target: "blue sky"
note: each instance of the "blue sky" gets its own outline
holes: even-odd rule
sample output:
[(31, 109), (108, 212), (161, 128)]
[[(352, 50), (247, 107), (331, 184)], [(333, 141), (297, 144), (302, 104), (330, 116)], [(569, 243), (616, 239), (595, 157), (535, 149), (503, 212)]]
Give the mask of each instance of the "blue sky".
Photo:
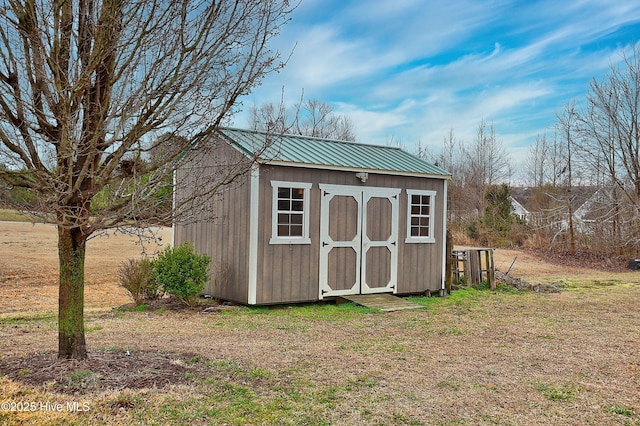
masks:
[[(392, 140), (401, 142), (408, 151), (414, 152), (418, 141), (437, 152), (451, 127), (459, 139), (471, 141), (481, 120), (494, 123), (496, 132), (517, 165), (539, 133), (549, 132), (555, 121), (555, 116), (571, 98), (582, 101), (592, 78), (603, 78), (611, 66), (621, 60), (621, 52), (640, 40), (640, 2), (629, 0), (539, 1), (413, 0), (303, 0), (273, 45), (285, 55), (298, 43), (287, 66), (281, 73), (271, 75), (244, 100), (244, 108), (280, 100), (284, 87), (286, 103), (295, 103), (304, 89), (305, 99), (317, 99), (332, 105), (335, 111), (352, 119), (358, 141), (379, 144)], [(233, 125), (245, 128), (248, 124), (245, 114), (238, 114)]]

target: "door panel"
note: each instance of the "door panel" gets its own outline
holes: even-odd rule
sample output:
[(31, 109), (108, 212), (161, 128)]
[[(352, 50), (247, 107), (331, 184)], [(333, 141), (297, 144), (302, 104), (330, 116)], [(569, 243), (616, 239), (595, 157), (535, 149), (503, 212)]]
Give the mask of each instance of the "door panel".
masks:
[(358, 226), (360, 222), (359, 217), (359, 203), (353, 195), (334, 195), (329, 204), (329, 237), (334, 241), (353, 241), (359, 234)]
[(364, 279), (366, 279), (367, 285), (370, 289), (380, 289), (387, 286), (391, 281), (391, 253), (387, 247), (370, 247), (367, 251), (364, 261)]
[(341, 294), (357, 294), (359, 285), (358, 281), (359, 273), (358, 256), (353, 247), (338, 247), (331, 248), (328, 254), (328, 263), (329, 267), (328, 274), (328, 283), (330, 288), (335, 291), (345, 292)]
[(367, 220), (367, 230), (366, 234), (370, 240), (379, 241), (387, 241), (391, 236), (392, 222), (391, 224), (392, 205), (388, 198), (369, 198), (366, 208)]
[(367, 230), (363, 235), (362, 254), (361, 293), (366, 294), (370, 293), (397, 292), (397, 262), (398, 240), (398, 211), (399, 201), (398, 197), (400, 190), (383, 188), (372, 188), (363, 192), (363, 228)]
[(361, 234), (362, 224), (361, 193), (350, 188), (332, 185), (320, 185), (322, 197), (321, 204), (320, 237), (321, 241), (319, 271), (320, 293), (318, 297), (356, 294), (360, 293), (361, 257)]

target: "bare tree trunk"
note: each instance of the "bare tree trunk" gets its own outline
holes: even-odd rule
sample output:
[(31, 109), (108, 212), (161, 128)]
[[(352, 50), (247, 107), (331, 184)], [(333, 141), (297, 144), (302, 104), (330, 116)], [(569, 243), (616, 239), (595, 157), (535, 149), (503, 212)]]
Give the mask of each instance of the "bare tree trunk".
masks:
[(614, 182), (612, 193), (612, 197), (614, 204), (614, 216), (612, 221), (612, 226), (613, 242), (617, 247), (619, 255), (624, 255), (624, 245), (621, 226), (621, 219), (622, 213), (620, 207), (620, 198), (618, 193), (618, 189)]
[(572, 256), (576, 254), (576, 242), (574, 226), (573, 219), (573, 214), (572, 201), (571, 190), (569, 189), (568, 209), (569, 231), (569, 252)]
[(572, 176), (571, 140), (570, 127), (567, 130), (567, 153), (568, 155), (567, 159), (568, 181), (568, 210), (569, 230), (569, 234), (570, 244), (569, 251), (571, 255), (575, 255), (576, 251), (576, 240), (573, 219), (574, 212), (573, 209), (573, 196), (572, 191), (573, 187)]
[(86, 244), (86, 238), (79, 228), (69, 228), (58, 226), (59, 274), (59, 314), (58, 325), (59, 339), (58, 359), (85, 359), (87, 355), (84, 331), (83, 311), (84, 307), (84, 268)]
[(573, 165), (572, 160), (572, 148), (576, 142), (574, 139), (577, 129), (577, 115), (574, 99), (566, 104), (563, 112), (557, 116), (560, 128), (565, 139), (563, 142), (566, 147), (566, 164), (560, 175), (564, 174), (565, 170), (567, 173), (567, 182), (566, 180), (567, 194), (568, 226), (569, 238), (569, 251), (572, 256), (576, 253), (576, 241), (573, 217), (574, 212), (572, 204), (573, 202), (573, 178), (572, 169)]

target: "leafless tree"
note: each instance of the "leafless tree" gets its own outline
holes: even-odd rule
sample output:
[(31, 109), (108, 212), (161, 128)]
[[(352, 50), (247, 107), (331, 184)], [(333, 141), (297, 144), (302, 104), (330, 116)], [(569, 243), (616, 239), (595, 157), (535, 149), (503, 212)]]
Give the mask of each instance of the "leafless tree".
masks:
[(435, 165), (440, 166), (442, 165), (438, 162), (438, 157), (433, 153), (429, 146), (425, 144), (419, 139), (414, 153), (417, 157), (427, 161), (431, 162)]
[(565, 200), (567, 208), (567, 229), (569, 236), (569, 253), (573, 255), (576, 251), (576, 234), (574, 226), (573, 191), (573, 165), (572, 150), (574, 146), (578, 145), (578, 116), (575, 101), (573, 100), (566, 104), (562, 112), (557, 114), (557, 131), (560, 139), (564, 144), (566, 148), (566, 162), (564, 167), (560, 172), (563, 178), (563, 185), (566, 189), (567, 193)]
[[(270, 41), (287, 21), (291, 8), (287, 0), (240, 0), (223, 2), (144, 0), (27, 0), (2, 2), (0, 9), (0, 154), (7, 167), (0, 172), (0, 180), (13, 187), (24, 187), (36, 194), (43, 210), (57, 224), (60, 271), (59, 296), (59, 358), (86, 358), (83, 317), (84, 295), (84, 261), (87, 238), (102, 230), (149, 219), (144, 214), (158, 199), (157, 195), (168, 183), (186, 148), (203, 149), (209, 137), (233, 111), (240, 97), (247, 94), (267, 74), (284, 66), (278, 54), (269, 48)], [(242, 171), (239, 167), (216, 176), (224, 182)], [(212, 192), (219, 184), (211, 183)], [(160, 138), (163, 133), (175, 136)]]
[(528, 154), (525, 160), (524, 167), (527, 181), (530, 186), (537, 187), (542, 187), (547, 181), (547, 173), (551, 147), (546, 134), (538, 134), (536, 138), (536, 142), (530, 146)]
[[(553, 187), (560, 185), (563, 180), (567, 180), (565, 176), (567, 165), (567, 145), (564, 141), (566, 136), (556, 128), (550, 138), (547, 134), (537, 135), (535, 144), (531, 145), (527, 156), (524, 163), (525, 172), (528, 184), (534, 187), (542, 187), (546, 185)], [(590, 176), (585, 171), (584, 176)], [(575, 173), (573, 177), (575, 179)]]
[[(610, 66), (610, 73), (601, 80), (593, 79), (586, 97), (586, 107), (580, 117), (583, 143), (576, 147), (578, 154), (598, 176), (602, 176), (601, 184), (608, 189), (612, 215), (602, 222), (612, 223), (614, 235), (619, 234), (621, 239), (620, 244), (624, 246), (637, 247), (640, 243), (640, 147), (640, 45), (636, 44), (628, 55), (623, 52), (621, 64)], [(625, 228), (623, 233), (621, 227)]]
[(455, 135), (454, 129), (450, 128), (449, 133), (443, 138), (442, 149), (439, 155), (431, 158), (431, 161), (449, 172), (454, 176), (458, 174), (457, 171), (461, 165), (462, 151), (462, 145), (460, 140)]
[(461, 229), (466, 228), (471, 222), (477, 219), (482, 212), (479, 197), (484, 198), (484, 192), (477, 193), (485, 190), (476, 184), (474, 174), (475, 170), (470, 167), (467, 155), (469, 149), (463, 140), (456, 137), (454, 129), (450, 128), (449, 132), (443, 139), (441, 148), (439, 152), (432, 151), (425, 145), (419, 142), (416, 154), (421, 158), (434, 164), (448, 171), (452, 175), (448, 190), (448, 222), (451, 227)]
[(487, 124), (483, 118), (478, 126), (475, 140), (470, 145), (463, 147), (464, 165), (461, 171), (463, 181), (462, 185), (474, 194), (472, 203), (476, 211), (480, 214), (484, 211), (485, 203), (485, 198), (484, 196), (487, 186), (506, 182), (510, 176), (508, 156), (504, 149), (502, 142), (496, 136), (494, 124)]
[(463, 227), (466, 221), (471, 218), (475, 219), (478, 213), (474, 206), (475, 194), (469, 188), (469, 174), (465, 164), (464, 149), (464, 142), (457, 138), (452, 127), (444, 138), (441, 153), (430, 160), (451, 173), (452, 177), (451, 183), (448, 189), (448, 219), (451, 224), (458, 227)]
[(504, 149), (501, 140), (497, 138), (493, 122), (488, 125), (483, 118), (478, 126), (475, 140), (469, 147), (465, 149), (465, 155), (474, 179), (483, 185), (492, 185), (505, 182), (509, 177), (508, 156)]
[(305, 100), (303, 92), (299, 102), (288, 109), (281, 100), (279, 104), (267, 103), (250, 109), (249, 128), (256, 130), (263, 130), (323, 138), (351, 141), (355, 141), (356, 137), (352, 121), (347, 115), (335, 114), (332, 106), (324, 102), (315, 99)]
[(549, 151), (549, 157), (546, 163), (548, 164), (547, 173), (547, 181), (552, 187), (556, 187), (562, 184), (563, 176), (566, 171), (568, 154), (567, 150), (567, 146), (564, 142), (557, 127), (554, 130)]
[(592, 160), (601, 160), (600, 169), (606, 173), (619, 188), (624, 189), (630, 201), (636, 203), (640, 195), (640, 47), (636, 46), (630, 56), (625, 54), (621, 66), (612, 66), (609, 75), (600, 81), (592, 80), (587, 97), (587, 108), (582, 117), (583, 131), (589, 144), (584, 146)]

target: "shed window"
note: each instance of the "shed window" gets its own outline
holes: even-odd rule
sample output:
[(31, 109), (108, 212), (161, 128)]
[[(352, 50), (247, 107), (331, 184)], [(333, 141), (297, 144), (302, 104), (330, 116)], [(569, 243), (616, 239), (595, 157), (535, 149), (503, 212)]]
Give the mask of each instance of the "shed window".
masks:
[(407, 226), (407, 236), (405, 242), (410, 243), (431, 243), (435, 242), (434, 231), (434, 217), (435, 199), (436, 191), (431, 191), (407, 190), (408, 197)]
[(309, 192), (311, 184), (295, 182), (290, 182), (272, 181), (273, 192), (272, 225), (272, 237), (270, 241), (271, 244), (310, 244), (309, 231)]

